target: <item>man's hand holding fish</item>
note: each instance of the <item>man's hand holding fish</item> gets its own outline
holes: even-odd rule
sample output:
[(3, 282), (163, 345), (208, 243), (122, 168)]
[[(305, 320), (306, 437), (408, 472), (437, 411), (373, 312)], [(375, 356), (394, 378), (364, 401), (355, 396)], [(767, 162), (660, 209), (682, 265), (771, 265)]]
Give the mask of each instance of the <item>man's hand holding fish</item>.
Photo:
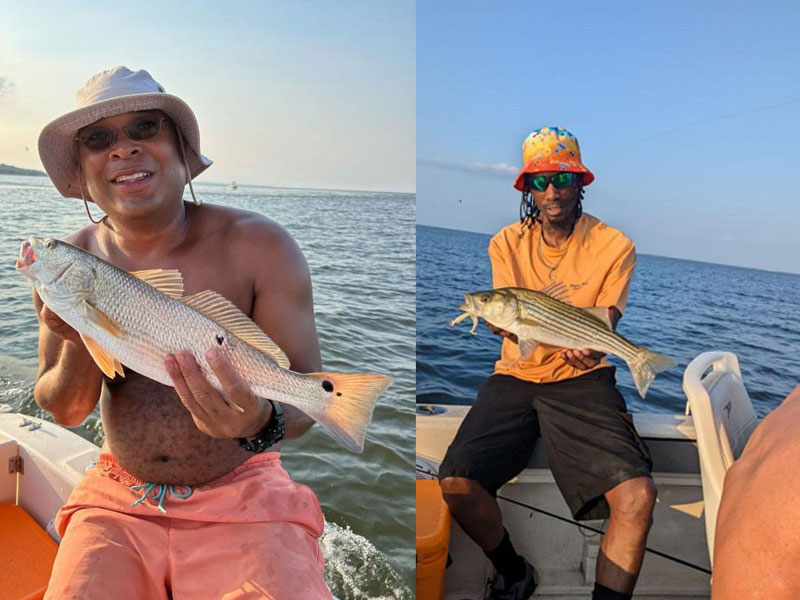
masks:
[[(256, 436), (270, 419), (272, 411), (271, 405), (260, 400), (252, 391), (248, 383), (241, 376), (227, 358), (214, 348), (206, 351), (206, 359), (223, 390), (219, 391), (207, 380), (192, 353), (184, 351), (168, 356), (165, 365), (178, 395), (186, 408), (191, 412), (195, 423), (199, 430), (213, 438), (246, 438)], [(235, 410), (232, 406), (242, 407), (242, 411)]]

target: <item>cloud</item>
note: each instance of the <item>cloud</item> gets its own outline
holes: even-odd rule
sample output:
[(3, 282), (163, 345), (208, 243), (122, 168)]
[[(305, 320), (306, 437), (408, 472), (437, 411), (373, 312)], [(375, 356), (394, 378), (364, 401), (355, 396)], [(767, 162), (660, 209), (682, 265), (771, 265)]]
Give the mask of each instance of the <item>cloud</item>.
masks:
[(514, 176), (518, 173), (519, 167), (514, 166), (502, 163), (498, 164), (470, 163), (462, 163), (438, 159), (426, 158), (418, 158), (417, 164), (425, 166), (431, 166), (446, 169), (486, 175), (496, 177), (506, 178), (511, 175)]
[(5, 95), (9, 95), (12, 91), (14, 86), (12, 81), (6, 77), (0, 75), (0, 96)]

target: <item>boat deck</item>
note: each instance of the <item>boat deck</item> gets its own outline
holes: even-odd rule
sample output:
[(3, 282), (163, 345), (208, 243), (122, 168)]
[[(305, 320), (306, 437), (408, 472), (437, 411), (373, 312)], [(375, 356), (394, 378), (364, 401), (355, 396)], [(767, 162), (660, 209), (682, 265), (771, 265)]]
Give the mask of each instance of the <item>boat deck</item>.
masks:
[[(634, 414), (637, 429), (649, 447), (654, 461), (653, 475), (659, 494), (654, 516), (654, 524), (648, 539), (648, 547), (678, 558), (703, 569), (710, 570), (702, 508), (703, 494), (692, 418), (684, 415)], [(539, 574), (540, 584), (534, 597), (583, 600), (590, 597), (601, 536), (535, 511), (500, 499), (505, 526), (509, 531), (516, 548), (534, 564)], [(708, 598), (710, 594), (710, 578), (708, 574), (647, 552), (635, 596), (653, 600), (685, 598)], [(478, 600), (483, 598), (493, 571), (491, 565), (477, 546), (453, 523), (450, 546), (451, 565), (447, 570), (447, 600)], [(501, 489), (497, 495), (570, 519), (571, 515), (553, 479), (541, 444), (537, 444), (528, 468)], [(417, 416), (417, 478), (433, 477), (469, 406), (446, 406), (443, 414)], [(604, 521), (585, 521), (586, 525), (602, 531), (605, 527)]]

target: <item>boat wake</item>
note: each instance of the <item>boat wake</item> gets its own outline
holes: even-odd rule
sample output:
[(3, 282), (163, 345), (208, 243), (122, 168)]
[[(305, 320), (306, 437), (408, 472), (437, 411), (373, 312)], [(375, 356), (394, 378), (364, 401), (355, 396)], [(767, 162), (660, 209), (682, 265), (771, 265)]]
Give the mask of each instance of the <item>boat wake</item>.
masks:
[(404, 584), (400, 576), (389, 563), (384, 555), (367, 539), (354, 533), (349, 527), (344, 528), (334, 523), (326, 523), (320, 542), (326, 564), (325, 571), (325, 579), (333, 595), (343, 600), (412, 600), (414, 596), (410, 589)]
[(15, 378), (6, 378), (0, 371), (0, 412), (4, 413), (17, 412), (21, 412), (22, 407), (31, 409), (35, 404), (33, 401), (33, 383), (20, 381)]

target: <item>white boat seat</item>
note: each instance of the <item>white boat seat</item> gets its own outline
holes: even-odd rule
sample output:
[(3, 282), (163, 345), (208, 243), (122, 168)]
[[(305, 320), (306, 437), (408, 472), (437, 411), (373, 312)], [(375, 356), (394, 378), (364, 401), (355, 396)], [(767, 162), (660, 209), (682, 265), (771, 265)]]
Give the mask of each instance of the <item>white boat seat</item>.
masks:
[(736, 356), (728, 352), (707, 352), (696, 357), (685, 370), (683, 381), (683, 389), (687, 399), (686, 414), (691, 413), (695, 427), (703, 490), (707, 542), (710, 560), (713, 566), (714, 531), (726, 472), (742, 452), (750, 436), (758, 423), (758, 419), (744, 385)]

